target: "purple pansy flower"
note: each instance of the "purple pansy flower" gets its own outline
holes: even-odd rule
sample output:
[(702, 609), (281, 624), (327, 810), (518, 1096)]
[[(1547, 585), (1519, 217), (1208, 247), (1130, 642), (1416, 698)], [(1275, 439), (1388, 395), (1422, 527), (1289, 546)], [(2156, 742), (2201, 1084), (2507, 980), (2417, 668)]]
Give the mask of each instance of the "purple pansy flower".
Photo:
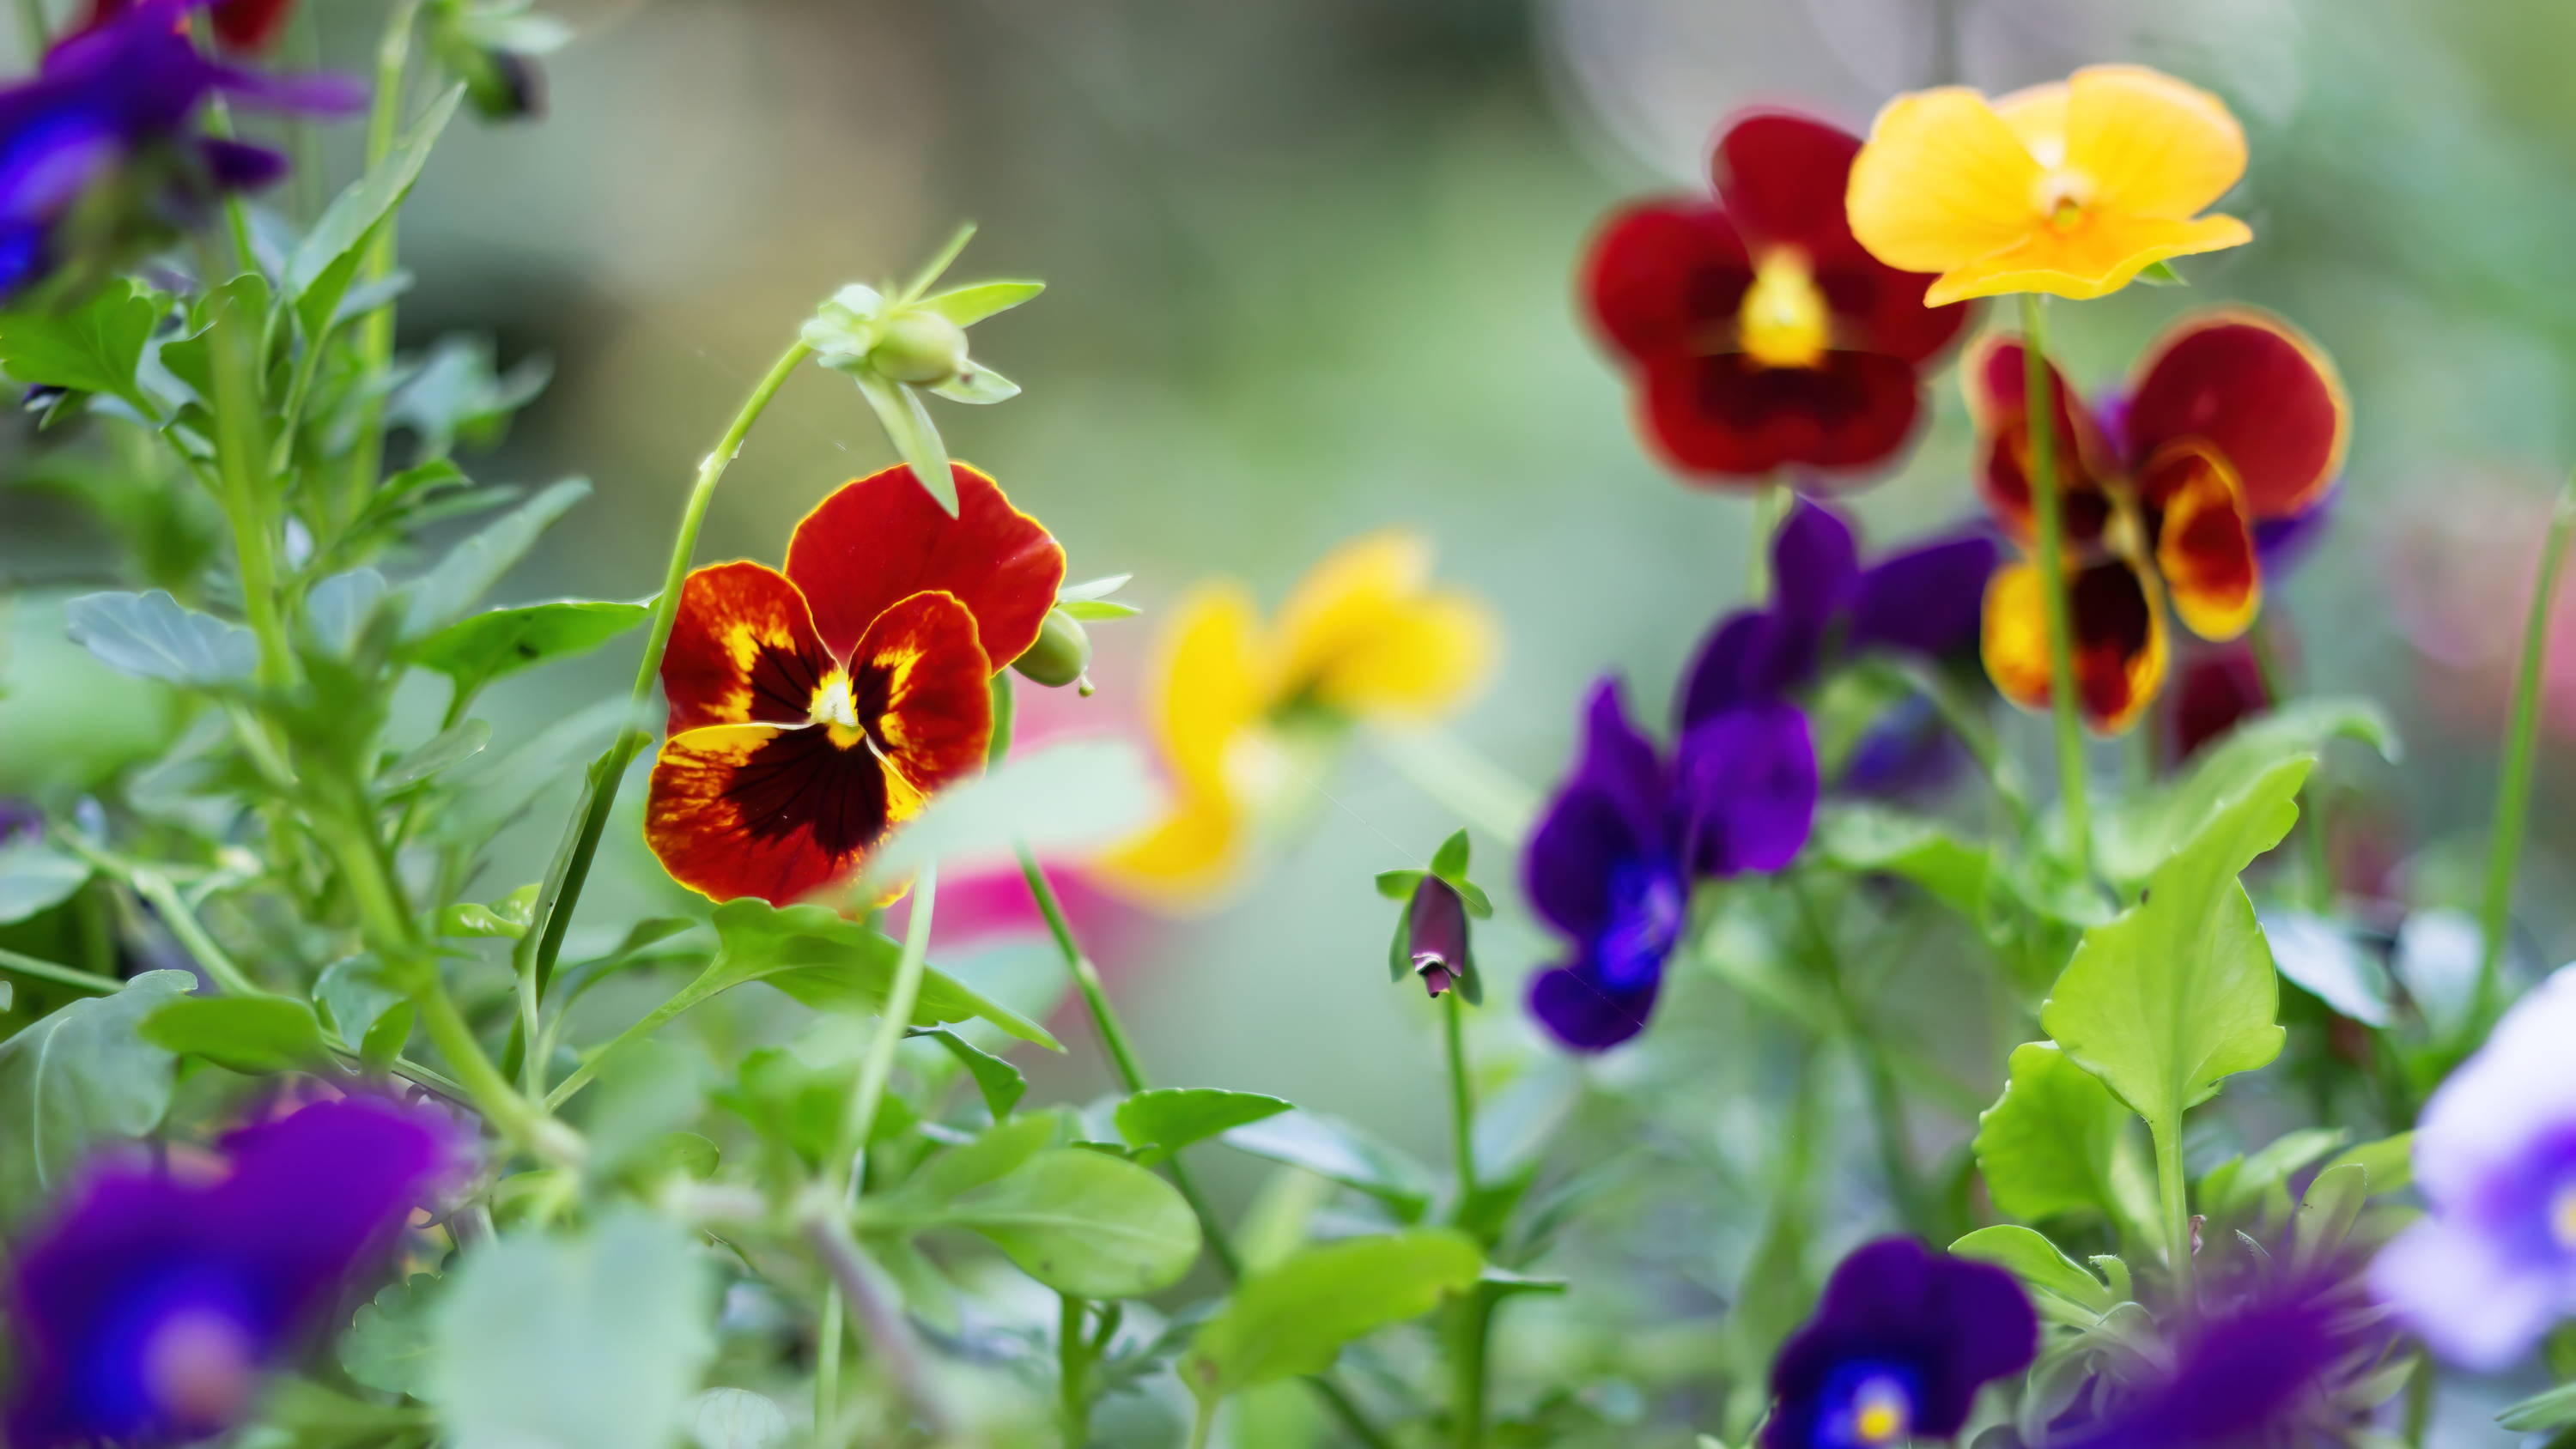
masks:
[(0, 91), (0, 300), (13, 299), (75, 257), (109, 266), (195, 222), (225, 193), (255, 190), (282, 176), (286, 159), (265, 147), (200, 134), (198, 117), (211, 99), (276, 111), (329, 112), (353, 109), (364, 100), (361, 87), (337, 76), (269, 77), (216, 62), (200, 52), (186, 30), (188, 0), (144, 0), (123, 13), (54, 47), (35, 76)]
[(2429, 1212), (2385, 1247), (2372, 1265), (2371, 1286), (2445, 1360), (2478, 1371), (2498, 1371), (2523, 1356), (2556, 1321), (2576, 1311), (2576, 1074), (2567, 1069), (2568, 1042), (2576, 1037), (2576, 968), (2562, 968), (2506, 1013), (2485, 1045), (2434, 1091), (2420, 1119), (2413, 1146), (2414, 1176)]
[(463, 1140), (445, 1117), (378, 1098), (353, 1097), (304, 1107), (288, 1116), (236, 1132), (224, 1142), (230, 1170), (217, 1181), (187, 1181), (134, 1160), (100, 1164), (20, 1246), (9, 1296), (14, 1387), (6, 1412), (6, 1442), (18, 1449), (110, 1442), (169, 1442), (220, 1433), (247, 1413), (261, 1377), (313, 1335), (358, 1274), (377, 1268), (409, 1213), (456, 1170)]
[(2081, 1422), (2060, 1421), (2052, 1438), (2070, 1449), (2224, 1449), (2228, 1446), (2338, 1442), (2358, 1410), (2340, 1404), (2339, 1395), (2358, 1375), (2380, 1366), (2386, 1336), (2348, 1278), (2320, 1275), (2301, 1282), (2279, 1284), (2193, 1323), (2174, 1352), (2172, 1370), (2159, 1381), (2129, 1393)]
[(1701, 879), (1786, 868), (1806, 842), (1817, 796), (1816, 762), (1806, 718), (1786, 703), (1750, 702), (1717, 713), (1686, 730), (1669, 760), (1630, 722), (1616, 679), (1603, 679), (1591, 691), (1578, 763), (1534, 830), (1523, 857), (1525, 890), (1538, 912), (1570, 943), (1570, 957), (1533, 979), (1528, 996), (1533, 1013), (1564, 1044), (1579, 1050), (1603, 1050), (1636, 1035), (1652, 1010), (1667, 958), (1682, 935), (1691, 887)]
[(2038, 1324), (2027, 1296), (2010, 1274), (1999, 1268), (1930, 1251), (1910, 1238), (1887, 1238), (1863, 1246), (1846, 1257), (1829, 1279), (1813, 1317), (1784, 1344), (1771, 1369), (1772, 1412), (1759, 1437), (1760, 1449), (1864, 1449), (1949, 1439), (1961, 1430), (1982, 1384), (2024, 1370), (2037, 1354)]

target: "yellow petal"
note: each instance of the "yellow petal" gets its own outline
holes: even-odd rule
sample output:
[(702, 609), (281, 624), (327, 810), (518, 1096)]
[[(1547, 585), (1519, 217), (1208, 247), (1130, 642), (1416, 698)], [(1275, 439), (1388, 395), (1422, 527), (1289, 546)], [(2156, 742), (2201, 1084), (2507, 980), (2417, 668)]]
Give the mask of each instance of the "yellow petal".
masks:
[(1963, 87), (1945, 87), (1897, 97), (1881, 110), (1851, 169), (1846, 204), (1853, 233), (1863, 246), (1888, 265), (1910, 272), (1948, 272), (2014, 245), (2036, 226), (2035, 198), (2043, 170), (2022, 141), (1977, 92)]
[(1230, 580), (1199, 584), (1177, 604), (1160, 642), (1148, 713), (1156, 742), (1183, 790), (1223, 795), (1226, 760), (1236, 738), (1260, 718), (1267, 705), (1257, 652), (1258, 610), (1246, 589)]
[(2178, 220), (2193, 216), (2217, 200), (2243, 176), (2248, 152), (2241, 127), (2216, 96), (2154, 70), (2131, 65), (2103, 65), (2083, 69), (2071, 76), (2065, 115), (2065, 167), (2091, 181), (2087, 210), (2108, 216)]
[(2027, 711), (2045, 708), (2051, 691), (2051, 667), (2039, 570), (2027, 560), (2004, 565), (1991, 576), (1986, 592), (1982, 618), (1981, 653), (1989, 678), (2006, 698)]
[(2071, 231), (2038, 230), (2016, 246), (1943, 273), (1926, 292), (1925, 305), (1939, 306), (1972, 298), (2038, 291), (2075, 299), (2096, 298), (2118, 290), (2154, 261), (2235, 247), (2251, 239), (2250, 229), (2234, 217), (2215, 215), (2188, 221), (2095, 216)]
[(1496, 650), (1496, 630), (1485, 608), (1464, 593), (1430, 589), (1431, 553), (1428, 543), (1408, 531), (1388, 530), (1365, 536), (1335, 550), (1309, 572), (1283, 608), (1276, 633), (1280, 657), (1271, 687), (1275, 705), (1305, 699), (1352, 718), (1429, 719), (1453, 707), (1484, 679)]
[(2067, 147), (2066, 126), (2070, 90), (2066, 81), (2031, 86), (1996, 99), (1991, 105), (2000, 119), (2012, 130), (2043, 169), (2063, 165)]
[(1113, 847), (1094, 864), (1101, 883), (1120, 895), (1166, 909), (1205, 903), (1222, 894), (1241, 876), (1245, 855), (1242, 811), (1222, 793), (1184, 792), (1165, 817), (1136, 836)]

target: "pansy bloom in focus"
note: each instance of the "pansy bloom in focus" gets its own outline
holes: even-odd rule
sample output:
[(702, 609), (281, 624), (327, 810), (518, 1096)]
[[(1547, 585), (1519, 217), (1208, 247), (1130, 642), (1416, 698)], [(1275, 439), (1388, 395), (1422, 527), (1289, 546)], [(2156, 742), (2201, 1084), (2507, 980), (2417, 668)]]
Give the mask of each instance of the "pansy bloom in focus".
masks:
[(1484, 682), (1496, 651), (1496, 626), (1473, 596), (1434, 584), (1429, 543), (1408, 531), (1390, 530), (1363, 536), (1329, 553), (1295, 588), (1275, 621), (1265, 626), (1249, 590), (1229, 580), (1200, 585), (1177, 605), (1159, 641), (1148, 718), (1173, 794), (1165, 816), (1107, 853), (1098, 864), (1105, 885), (1160, 906), (1186, 904), (1219, 893), (1241, 876), (1260, 826), (1281, 812), (1305, 770), (1299, 759), (1338, 742), (1354, 723), (1424, 724), (1449, 713)]
[(1664, 199), (1636, 205), (1612, 217), (1595, 242), (1582, 279), (1592, 325), (1634, 370), (1642, 428), (1673, 467), (1695, 476), (1756, 482), (1785, 465), (1856, 471), (1889, 461), (1910, 437), (1921, 407), (1920, 368), (1958, 337), (1969, 309), (1925, 306), (1928, 276), (1887, 266), (1857, 244), (1845, 217), (1843, 188), (1859, 139), (1821, 122), (1785, 112), (1759, 111), (1737, 118), (1720, 134), (1713, 160), (1716, 199)]
[(308, 113), (345, 112), (363, 103), (363, 89), (339, 76), (269, 77), (217, 63), (200, 52), (186, 31), (187, 0), (141, 0), (104, 23), (55, 46), (34, 76), (0, 91), (0, 301), (12, 300), (77, 264), (71, 285), (84, 285), (205, 217), (223, 195), (261, 189), (285, 174), (285, 157), (260, 145), (203, 135), (199, 114), (218, 98), (237, 107)]
[(2576, 1033), (2576, 967), (2555, 972), (2504, 1016), (2484, 1046), (2432, 1093), (2413, 1138), (2414, 1175), (2429, 1211), (2385, 1247), (2372, 1264), (2371, 1283), (2377, 1294), (2445, 1360), (2482, 1373), (2502, 1370), (2531, 1351), (2549, 1329), (2576, 1311), (2576, 1074), (2567, 1070), (2567, 1044)]
[(1936, 304), (2024, 291), (2091, 299), (2121, 289), (2146, 268), (2167, 259), (2242, 245), (2252, 236), (2233, 216), (2201, 214), (2236, 184), (2246, 167), (2247, 145), (2239, 124), (2215, 95), (2135, 65), (2100, 65), (1992, 101), (1966, 87), (1944, 87), (1899, 96), (1882, 109), (1850, 170), (1847, 196), (1850, 230), (1870, 253), (1889, 266), (1938, 274), (1925, 299)]
[(1836, 1268), (1811, 1319), (1783, 1344), (1771, 1372), (1773, 1407), (1757, 1441), (1761, 1449), (1889, 1449), (1912, 1442), (1947, 1442), (1963, 1428), (1981, 1385), (2025, 1369), (2039, 1346), (2037, 1317), (2020, 1285), (2003, 1269), (1932, 1252), (1909, 1238), (1887, 1238), (1857, 1248)]
[(645, 835), (674, 879), (718, 901), (751, 896), (784, 905), (850, 880), (890, 828), (918, 813), (933, 794), (982, 770), (992, 730), (989, 678), (1033, 643), (1064, 575), (1064, 551), (1037, 521), (1014, 509), (991, 478), (962, 464), (952, 468), (960, 510), (951, 518), (901, 464), (842, 486), (795, 527), (783, 573), (745, 560), (698, 569), (687, 578), (660, 674), (669, 704), (668, 734), (651, 776)]
[(141, 1162), (97, 1166), (15, 1248), (9, 1299), (12, 1391), (6, 1414), (6, 1443), (21, 1448), (206, 1439), (234, 1426), (251, 1410), (262, 1378), (310, 1341), (363, 1275), (379, 1267), (405, 1221), (462, 1165), (462, 1134), (436, 1114), (370, 1096), (313, 1104), (225, 1140), (226, 1173), (210, 1182), (189, 1182)]
[[(2256, 310), (2229, 308), (2187, 316), (2151, 347), (2124, 399), (2090, 410), (2051, 370), (2074, 670), (2083, 715), (2098, 733), (2119, 733), (2155, 697), (2168, 667), (2167, 611), (2203, 640), (2224, 641), (2243, 635), (2262, 605), (2263, 536), (2309, 514), (2327, 496), (2349, 439), (2349, 408), (2341, 381), (2325, 355), (2286, 323)], [(2001, 526), (2026, 546), (2034, 537), (2022, 347), (2017, 338), (1997, 335), (1974, 349), (1963, 370), (1976, 437), (1979, 486)], [(2036, 559), (2026, 558), (1997, 572), (1986, 597), (1982, 653), (1997, 688), (2026, 709), (2047, 706), (2050, 674), (2041, 579)]]
[(1560, 1043), (1580, 1051), (1608, 1050), (1641, 1032), (1656, 1002), (1668, 957), (1681, 940), (1693, 888), (1701, 880), (1783, 869), (1797, 857), (1811, 830), (1817, 797), (1816, 761), (1806, 718), (1794, 705), (1766, 699), (1719, 711), (1685, 729), (1671, 757), (1631, 723), (1616, 679), (1603, 679), (1590, 692), (1576, 767), (1548, 805), (1524, 849), (1524, 894), (1546, 923), (1567, 941), (1566, 957), (1530, 981), (1529, 1009)]

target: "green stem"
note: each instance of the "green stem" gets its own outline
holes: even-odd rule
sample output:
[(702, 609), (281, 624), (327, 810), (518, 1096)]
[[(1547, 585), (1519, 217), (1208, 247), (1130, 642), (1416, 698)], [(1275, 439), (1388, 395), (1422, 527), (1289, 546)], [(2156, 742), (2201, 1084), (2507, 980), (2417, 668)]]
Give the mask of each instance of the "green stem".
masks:
[[(1449, 1306), (1449, 1358), (1453, 1384), (1451, 1411), (1452, 1444), (1458, 1449), (1481, 1449), (1485, 1437), (1488, 1339), (1491, 1321), (1491, 1303), (1481, 1291), (1472, 1290)], [(1464, 1035), (1464, 1001), (1454, 988), (1443, 995), (1444, 1042), (1450, 1093), (1452, 1141), (1458, 1192), (1456, 1213), (1463, 1218), (1478, 1194), (1479, 1180), (1473, 1140), (1474, 1101)]]
[(1746, 592), (1748, 607), (1759, 608), (1766, 605), (1776, 581), (1771, 578), (1770, 563), (1772, 542), (1793, 496), (1790, 488), (1775, 475), (1762, 483), (1754, 494), (1748, 529)]
[[(960, 1419), (940, 1392), (919, 1342), (898, 1306), (897, 1296), (878, 1267), (849, 1230), (842, 1213), (835, 1208), (812, 1212), (802, 1224), (805, 1238), (839, 1289), (828, 1301), (834, 1305), (846, 1300), (887, 1373), (937, 1443), (944, 1445), (954, 1438)], [(818, 1378), (816, 1428), (819, 1443), (829, 1444), (838, 1404), (823, 1400), (824, 1382)], [(827, 1326), (837, 1322), (827, 1307)]]
[(28, 46), (27, 69), (33, 71), (51, 46), (50, 24), (42, 0), (18, 0), (18, 8), (25, 42)]
[(834, 1154), (825, 1162), (845, 1164), (846, 1196), (855, 1200), (864, 1182), (867, 1144), (905, 1032), (912, 1018), (926, 971), (926, 959), (937, 890), (937, 867), (934, 861), (923, 866), (916, 880), (906, 933), (896, 967), (895, 979), (880, 1019), (878, 1033), (862, 1065), (853, 1095), (842, 1120)]
[[(367, 171), (372, 174), (392, 152), (402, 120), (411, 42), (423, 0), (398, 0), (391, 9), (377, 48), (374, 88), (367, 125), (365, 158)], [(376, 485), (383, 458), (383, 396), (362, 394), (357, 439), (351, 451), (349, 493), (361, 501)], [(358, 340), (361, 379), (373, 379), (390, 365), (395, 345), (396, 307), (388, 301), (371, 309), (360, 321)], [(389, 214), (379, 225), (359, 268), (358, 287), (380, 284), (394, 272), (398, 255), (397, 218)]]
[[(261, 439), (261, 405), (256, 363), (247, 344), (258, 328), (236, 295), (221, 294), (212, 328), (211, 361), (217, 443), (217, 465), (223, 508), (233, 533), (244, 612), (258, 646), (258, 682), (266, 688), (280, 688), (292, 679), (292, 661), (280, 608), (274, 529), (269, 516), (267, 477), (260, 469), (268, 453)], [(212, 250), (205, 254), (211, 276)]]
[(2561, 490), (2550, 524), (2529, 605), (2490, 842), (2482, 907), (2483, 949), (2468, 1030), (2482, 1034), (2500, 1005), (2501, 970), (2507, 944), (2513, 881), (2529, 813), (2542, 686), (2554, 602), (2571, 529), (2576, 527), (2576, 477)]
[(2050, 699), (2069, 863), (2079, 877), (2089, 874), (2089, 810), (2086, 796), (2084, 746), (2073, 662), (2073, 642), (2056, 453), (2056, 399), (2046, 354), (2044, 296), (2026, 292), (2022, 300), (2025, 370), (2025, 412), (2028, 440), (2028, 492), (2032, 502), (2050, 670)]
[(1213, 1395), (1201, 1395), (1196, 1398), (1195, 1409), (1186, 1449), (1207, 1449), (1211, 1431), (1217, 1411), (1222, 1401)]
[(549, 980), (626, 771), (653, 733), (638, 727), (657, 680), (695, 545), (715, 489), (757, 421), (793, 371), (811, 354), (801, 341), (786, 350), (755, 387), (712, 452), (702, 461), (685, 506), (650, 623), (647, 642), (630, 694), (628, 713), (612, 746), (590, 767), (583, 796), (551, 863), (530, 930), (522, 940), (514, 966), (530, 974), (540, 1000)]
[(34, 978), (88, 992), (111, 994), (121, 990), (125, 983), (115, 978), (47, 961), (0, 947), (0, 971)]
[(1058, 1413), (1065, 1449), (1085, 1449), (1089, 1436), (1089, 1413), (1087, 1389), (1087, 1346), (1082, 1333), (1086, 1300), (1071, 1294), (1060, 1295)]
[(2423, 1449), (2427, 1437), (2438, 1380), (2436, 1365), (2428, 1354), (2420, 1359), (2409, 1381), (2403, 1413), (2403, 1443), (2410, 1449)]
[(2179, 1124), (2171, 1130), (2153, 1132), (2157, 1181), (2164, 1220), (2169, 1265), (2175, 1284), (2176, 1297), (2188, 1315), (2194, 1309), (2194, 1270)]
[(1464, 1003), (1459, 991), (1444, 992), (1444, 1032), (1451, 1104), (1452, 1145), (1461, 1206), (1474, 1196), (1479, 1184), (1473, 1139), (1474, 1101), (1463, 1031)]

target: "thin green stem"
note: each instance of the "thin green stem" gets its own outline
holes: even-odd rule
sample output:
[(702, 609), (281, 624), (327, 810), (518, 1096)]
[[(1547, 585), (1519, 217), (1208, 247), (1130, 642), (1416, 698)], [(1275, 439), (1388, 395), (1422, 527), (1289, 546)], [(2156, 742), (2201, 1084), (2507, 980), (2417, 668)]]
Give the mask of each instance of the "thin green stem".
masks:
[[(269, 509), (269, 478), (261, 467), (265, 459), (257, 366), (249, 345), (258, 325), (235, 295), (218, 290), (211, 344), (218, 474), (223, 508), (232, 531), (245, 616), (258, 644), (258, 683), (273, 689), (290, 682), (293, 666), (280, 605), (275, 532)], [(205, 253), (211, 278), (212, 250)]]
[(915, 1009), (926, 970), (926, 960), (937, 891), (937, 867), (935, 861), (922, 867), (914, 886), (910, 914), (891, 990), (880, 1018), (879, 1029), (863, 1063), (850, 1103), (844, 1113), (834, 1154), (826, 1163), (842, 1163), (846, 1197), (855, 1200), (864, 1184), (867, 1144), (892, 1071), (896, 1055)]
[(2500, 1006), (2501, 970), (2507, 944), (2513, 882), (2529, 814), (2541, 695), (2554, 601), (2572, 527), (2576, 529), (2576, 476), (2559, 492), (2530, 599), (2489, 848), (2481, 915), (2483, 948), (2468, 1030), (2481, 1034)]
[[(1448, 1358), (1452, 1376), (1451, 1429), (1454, 1449), (1481, 1449), (1486, 1434), (1487, 1352), (1492, 1306), (1482, 1291), (1472, 1290), (1449, 1305)], [(1453, 989), (1443, 995), (1444, 1042), (1450, 1095), (1453, 1156), (1458, 1183), (1455, 1213), (1462, 1219), (1478, 1195), (1479, 1177), (1473, 1139), (1474, 1104), (1472, 1082), (1464, 1036), (1464, 1002), (1461, 993)]]
[(1479, 1184), (1473, 1137), (1474, 1106), (1471, 1077), (1464, 1039), (1464, 1004), (1460, 993), (1453, 989), (1443, 995), (1444, 1034), (1450, 1094), (1453, 1155), (1461, 1205), (1475, 1195)]
[[(919, 1342), (898, 1306), (898, 1297), (880, 1269), (849, 1230), (844, 1214), (835, 1207), (811, 1212), (803, 1222), (804, 1237), (839, 1289), (828, 1301), (833, 1305), (847, 1300), (877, 1357), (936, 1443), (947, 1444), (956, 1433), (960, 1418), (940, 1392)], [(837, 1418), (837, 1402), (823, 1399), (824, 1383), (818, 1378), (816, 1423), (819, 1431)], [(837, 1331), (833, 1335), (837, 1369)]]
[(1748, 542), (1746, 572), (1747, 607), (1760, 608), (1766, 605), (1776, 581), (1771, 578), (1770, 562), (1772, 541), (1792, 496), (1790, 488), (1775, 475), (1761, 483), (1751, 501), (1751, 516), (1748, 522)]
[(2403, 1443), (2410, 1449), (2423, 1449), (2427, 1438), (2438, 1381), (2437, 1369), (2431, 1357), (2427, 1355), (2419, 1360), (2408, 1384), (2403, 1413)]
[(520, 944), (513, 966), (530, 975), (540, 1000), (549, 981), (626, 770), (653, 735), (638, 726), (657, 680), (695, 545), (716, 488), (753, 427), (787, 379), (811, 352), (801, 341), (786, 350), (753, 389), (713, 451), (702, 461), (684, 508), (649, 627), (646, 646), (630, 694), (628, 712), (612, 745), (591, 765), (581, 799), (551, 862), (530, 930)]
[(2084, 745), (2073, 661), (2072, 626), (2056, 455), (2056, 400), (2046, 353), (2044, 296), (2026, 292), (2022, 304), (2025, 370), (2024, 396), (2028, 447), (2027, 490), (2032, 502), (2050, 673), (2050, 699), (2069, 863), (2079, 877), (2089, 874), (2089, 810), (2086, 795)]
[(17, 7), (20, 17), (24, 41), (28, 48), (27, 69), (32, 72), (51, 46), (50, 23), (42, 0), (18, 0)]
[[(374, 172), (392, 152), (403, 117), (410, 52), (422, 0), (396, 0), (377, 46), (374, 89), (367, 125), (365, 159), (368, 172)], [(383, 459), (383, 397), (372, 392), (361, 401), (356, 443), (350, 452), (349, 493), (361, 501), (375, 487)], [(395, 345), (396, 317), (394, 304), (388, 301), (374, 307), (359, 321), (358, 344), (362, 378), (373, 379), (390, 365)], [(379, 285), (394, 272), (398, 255), (397, 218), (389, 214), (379, 225), (359, 269), (358, 286)]]
[(2168, 1259), (2177, 1298), (2188, 1315), (2194, 1309), (2194, 1268), (2179, 1124), (2171, 1130), (2153, 1132), (2157, 1182), (2164, 1221)]
[(125, 983), (113, 977), (58, 964), (0, 947), (0, 971), (46, 981), (80, 990), (111, 995), (122, 989)]
[(1086, 1309), (1085, 1300), (1072, 1294), (1060, 1295), (1058, 1356), (1059, 1360), (1058, 1415), (1065, 1449), (1085, 1449), (1089, 1437), (1088, 1370), (1088, 1346), (1082, 1333)]

